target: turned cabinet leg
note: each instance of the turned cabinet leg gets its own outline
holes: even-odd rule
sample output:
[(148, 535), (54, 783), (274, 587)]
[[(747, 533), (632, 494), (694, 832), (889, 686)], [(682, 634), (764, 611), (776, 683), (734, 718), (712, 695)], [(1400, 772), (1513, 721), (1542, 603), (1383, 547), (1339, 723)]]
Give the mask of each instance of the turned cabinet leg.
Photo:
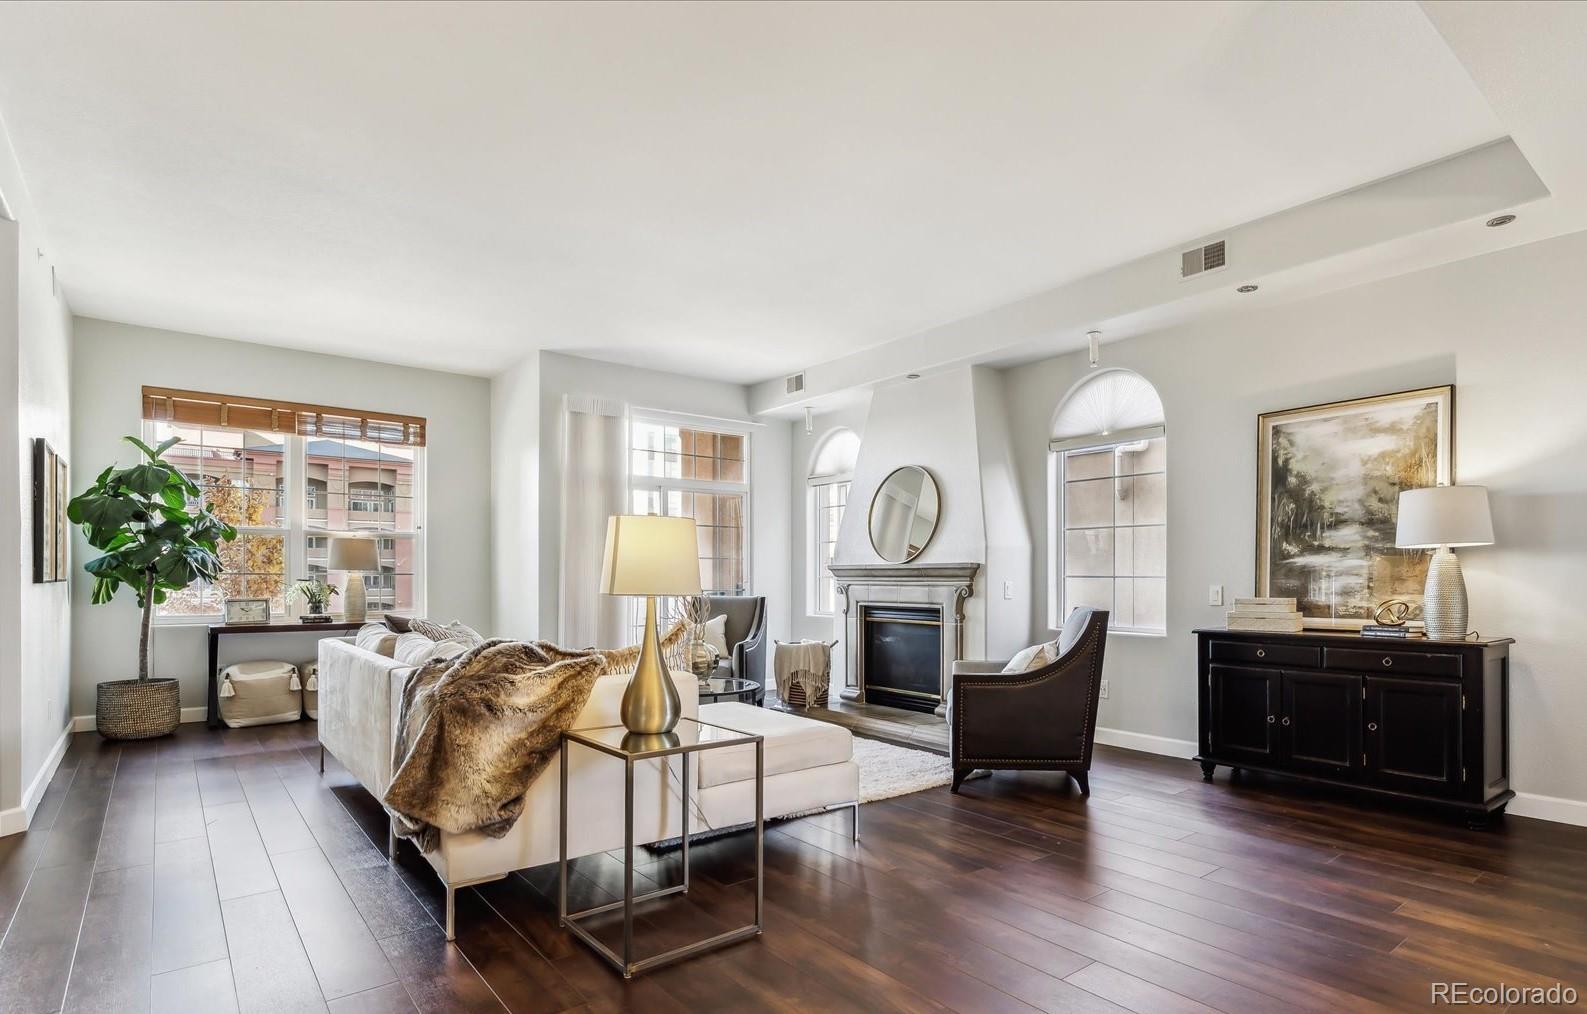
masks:
[(1200, 764), (1202, 775), (1204, 781), (1212, 781), (1216, 765), (1213, 762), (1203, 761)]

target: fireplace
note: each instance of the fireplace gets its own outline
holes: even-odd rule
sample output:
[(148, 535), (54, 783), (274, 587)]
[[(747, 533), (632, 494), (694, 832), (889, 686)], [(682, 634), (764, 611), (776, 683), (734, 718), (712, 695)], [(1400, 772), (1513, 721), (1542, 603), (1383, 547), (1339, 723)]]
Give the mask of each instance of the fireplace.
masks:
[[(974, 628), (969, 636), (976, 648), (984, 645), (984, 615), (973, 593), (980, 565), (975, 563), (847, 564), (835, 563), (830, 566), (842, 602), (841, 651), (844, 667), (839, 689), (844, 700), (895, 706), (944, 716), (952, 662), (964, 657), (967, 624)], [(867, 656), (872, 649), (871, 616), (882, 623), (883, 632), (905, 640), (883, 642), (879, 647), (888, 652), (917, 648), (928, 636), (938, 649), (936, 665), (927, 660), (892, 666), (896, 659), (878, 661)], [(924, 620), (935, 626), (881, 620), (883, 613), (900, 620)], [(881, 679), (894, 685), (877, 685), (875, 666), (881, 666)]]
[(897, 605), (867, 605), (861, 607), (862, 668), (867, 700), (871, 703), (933, 713), (941, 702), (942, 615), (940, 608), (929, 606)]

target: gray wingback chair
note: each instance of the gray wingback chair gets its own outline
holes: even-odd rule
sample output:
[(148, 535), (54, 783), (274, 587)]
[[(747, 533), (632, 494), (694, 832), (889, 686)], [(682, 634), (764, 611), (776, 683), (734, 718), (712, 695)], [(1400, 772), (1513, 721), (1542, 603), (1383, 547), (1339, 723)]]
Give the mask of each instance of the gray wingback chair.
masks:
[(959, 661), (954, 664), (951, 679), (950, 750), (953, 779), (951, 791), (957, 793), (963, 779), (976, 769), (1063, 770), (1074, 778), (1083, 794), (1089, 795), (1088, 771), (1091, 761), (1109, 612), (1079, 607), (1069, 614), (1057, 643), (1058, 660), (1036, 670), (1013, 674), (1002, 673), (1003, 662)]
[(722, 660), (722, 665), (732, 677), (753, 680), (761, 685), (754, 700), (757, 705), (763, 705), (765, 691), (766, 619), (765, 598), (760, 596), (711, 595), (707, 597), (710, 607), (709, 618), (726, 615), (725, 640), (729, 648), (729, 657)]

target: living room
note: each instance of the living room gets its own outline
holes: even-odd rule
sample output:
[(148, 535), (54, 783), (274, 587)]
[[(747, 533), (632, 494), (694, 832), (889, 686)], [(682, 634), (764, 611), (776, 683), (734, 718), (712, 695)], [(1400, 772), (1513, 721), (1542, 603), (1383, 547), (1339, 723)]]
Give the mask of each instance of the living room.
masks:
[(1160, 1010), (1405, 1009), (1447, 1002), (1572, 1005), (1587, 982), (1587, 747), (1573, 720), (1587, 711), (1575, 601), (1584, 567), (1587, 198), (1585, 6), (1546, 3), (688, 4), (11, 5), (0, 18), (1, 463), (9, 474), (0, 649), (0, 1010)]

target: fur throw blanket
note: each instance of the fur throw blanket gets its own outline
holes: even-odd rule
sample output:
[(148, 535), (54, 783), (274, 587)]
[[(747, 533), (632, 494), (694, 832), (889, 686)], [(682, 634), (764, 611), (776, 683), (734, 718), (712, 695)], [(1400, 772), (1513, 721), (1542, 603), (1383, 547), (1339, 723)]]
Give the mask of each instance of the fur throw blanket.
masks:
[[(506, 835), (522, 812), (527, 790), (558, 754), (561, 737), (584, 709), (597, 677), (630, 669), (637, 661), (639, 649), (567, 651), (545, 641), (524, 642), (490, 639), (453, 659), (432, 661), (414, 670), (404, 687), (393, 749), (393, 778), (382, 800), (394, 814), (396, 833), (430, 852), (437, 844), (439, 831), (459, 833), (477, 830), (495, 838)], [(686, 631), (680, 623), (663, 638), (663, 651), (674, 649)]]

